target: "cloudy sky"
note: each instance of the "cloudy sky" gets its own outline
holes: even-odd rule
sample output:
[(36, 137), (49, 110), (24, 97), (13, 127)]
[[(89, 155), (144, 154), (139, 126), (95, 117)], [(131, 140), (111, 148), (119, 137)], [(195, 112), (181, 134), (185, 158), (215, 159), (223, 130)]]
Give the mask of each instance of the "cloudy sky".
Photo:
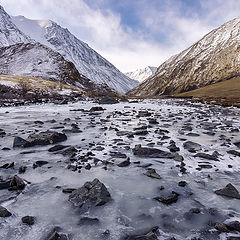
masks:
[(150, 65), (153, 66), (158, 66), (172, 55), (177, 53), (194, 43), (211, 30), (232, 19), (240, 15), (240, 0), (0, 0), (1, 4), (10, 15), (21, 15), (33, 19), (50, 19), (67, 28), (80, 39), (86, 42), (94, 49), (111, 62), (123, 72), (130, 71)]

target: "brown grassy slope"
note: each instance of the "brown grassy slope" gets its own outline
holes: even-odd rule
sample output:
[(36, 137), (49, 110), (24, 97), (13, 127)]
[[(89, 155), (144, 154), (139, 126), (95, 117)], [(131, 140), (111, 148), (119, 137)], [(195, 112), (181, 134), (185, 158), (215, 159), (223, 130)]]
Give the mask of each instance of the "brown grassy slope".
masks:
[(226, 80), (222, 82), (206, 86), (205, 87), (194, 90), (187, 92), (174, 95), (177, 97), (190, 97), (199, 98), (205, 101), (209, 102), (214, 101), (218, 104), (229, 106), (232, 105), (236, 106), (240, 106), (240, 77), (236, 77), (229, 80)]
[(183, 93), (177, 94), (176, 96), (186, 97), (190, 96), (197, 97), (206, 97), (225, 98), (240, 98), (240, 77), (236, 77), (238, 78), (232, 78), (232, 79), (206, 86), (202, 88)]

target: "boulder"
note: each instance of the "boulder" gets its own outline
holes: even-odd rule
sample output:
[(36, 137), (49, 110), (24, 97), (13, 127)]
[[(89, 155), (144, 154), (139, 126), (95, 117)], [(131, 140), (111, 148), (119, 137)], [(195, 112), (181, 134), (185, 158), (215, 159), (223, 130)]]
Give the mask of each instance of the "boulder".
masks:
[(103, 205), (110, 201), (111, 200), (111, 196), (105, 185), (97, 179), (95, 179), (91, 182), (87, 182), (80, 188), (72, 192), (69, 197), (69, 201), (80, 208), (84, 210), (88, 210), (90, 208)]
[(175, 155), (169, 152), (163, 151), (159, 149), (153, 148), (141, 147), (141, 145), (135, 145), (135, 148), (134, 146), (133, 151), (134, 155), (142, 157), (155, 158), (174, 158)]
[(157, 235), (158, 227), (154, 227), (151, 231), (146, 233), (146, 234), (141, 235), (129, 236), (126, 238), (124, 239), (127, 240), (156, 240), (158, 239)]
[(160, 175), (155, 171), (157, 170), (150, 168), (152, 169), (147, 169), (149, 170), (145, 173), (143, 174), (145, 175), (152, 178), (161, 179)]
[(10, 187), (9, 190), (22, 190), (24, 189), (26, 184), (24, 183), (23, 179), (22, 179), (16, 175), (12, 178), (12, 179), (10, 183)]
[(5, 208), (1, 206), (0, 207), (0, 217), (4, 217), (5, 218), (6, 217), (10, 217), (12, 214)]
[(31, 146), (40, 145), (46, 145), (53, 144), (67, 140), (67, 136), (65, 134), (57, 132), (51, 131), (47, 131), (45, 132), (35, 133), (28, 136), (28, 142), (30, 142)]
[(116, 165), (119, 167), (126, 167), (130, 165), (131, 163), (129, 159), (123, 161)]
[(13, 143), (13, 148), (20, 147), (26, 147), (30, 146), (30, 143), (24, 139), (20, 137), (15, 137)]
[(23, 216), (25, 217), (21, 217), (23, 218), (21, 219), (24, 224), (29, 225), (33, 225), (35, 222), (35, 218), (32, 216)]
[(186, 141), (188, 142), (184, 142), (183, 146), (184, 148), (185, 149), (189, 151), (198, 151), (202, 149), (200, 144), (190, 141)]
[(226, 196), (226, 197), (240, 199), (240, 195), (237, 189), (230, 183), (226, 185), (227, 186), (222, 189), (218, 190), (215, 191), (215, 192), (217, 195)]
[(162, 203), (167, 205), (177, 202), (179, 194), (173, 191), (172, 192), (169, 196), (165, 197), (155, 197), (154, 199)]

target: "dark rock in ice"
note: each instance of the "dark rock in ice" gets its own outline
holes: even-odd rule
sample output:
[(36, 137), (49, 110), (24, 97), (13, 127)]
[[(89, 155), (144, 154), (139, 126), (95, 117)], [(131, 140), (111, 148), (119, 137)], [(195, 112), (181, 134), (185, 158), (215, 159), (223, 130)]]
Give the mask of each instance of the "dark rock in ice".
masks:
[(178, 184), (178, 186), (183, 187), (184, 187), (188, 184), (187, 183), (186, 181), (180, 181)]
[(70, 146), (68, 145), (56, 145), (48, 149), (49, 152), (54, 152), (62, 150)]
[(90, 170), (91, 169), (91, 165), (88, 163), (85, 167), (86, 170)]
[(228, 235), (227, 240), (240, 240), (240, 236), (229, 236)]
[(66, 240), (70, 239), (66, 236), (68, 235), (63, 234), (60, 234), (56, 231), (53, 232), (48, 235), (50, 236), (46, 236), (48, 237), (43, 240)]
[(147, 117), (151, 116), (151, 113), (146, 110), (147, 111), (139, 111), (137, 117)]
[(137, 135), (144, 136), (148, 134), (148, 131), (146, 130), (140, 130), (133, 132), (133, 135)]
[(230, 150), (226, 152), (232, 155), (240, 157), (240, 152), (239, 152), (235, 150)]
[(131, 164), (130, 159), (125, 160), (123, 161), (116, 165), (119, 167), (126, 167), (130, 165)]
[(183, 146), (184, 148), (185, 149), (189, 151), (198, 151), (202, 149), (200, 144), (190, 141), (186, 141), (188, 142), (184, 142)]
[(229, 223), (228, 222), (227, 226), (230, 231), (236, 231), (240, 232), (240, 222), (238, 221), (233, 221)]
[(175, 155), (169, 152), (163, 151), (155, 148), (151, 148), (141, 147), (141, 145), (135, 145), (135, 148), (134, 146), (133, 151), (134, 155), (142, 157), (155, 158), (174, 158)]
[(0, 180), (0, 190), (7, 189), (11, 187), (10, 183), (11, 185), (11, 180), (9, 179), (5, 180), (4, 182), (4, 180)]
[(20, 174), (25, 173), (25, 172), (27, 168), (26, 166), (20, 166), (18, 171), (19, 173)]
[(240, 140), (239, 142), (236, 142), (233, 144), (239, 148), (240, 148)]
[(7, 163), (1, 166), (0, 167), (1, 168), (8, 169), (12, 167), (14, 167), (14, 162), (10, 162), (12, 163)]
[(171, 140), (170, 142), (170, 146), (169, 144), (168, 148), (171, 152), (175, 152), (180, 151), (180, 148), (176, 146), (175, 142)]
[(160, 197), (162, 196), (158, 197), (155, 197), (154, 199), (162, 203), (167, 205), (177, 202), (179, 194), (173, 191), (172, 192), (169, 196), (165, 197)]
[(240, 195), (237, 189), (230, 183), (226, 185), (227, 186), (222, 189), (218, 190), (215, 191), (215, 192), (217, 195), (226, 196), (226, 197), (240, 199)]
[(36, 161), (33, 165), (33, 167), (34, 169), (38, 167), (42, 167), (44, 165), (48, 164), (48, 161), (45, 161), (41, 160), (43, 161), (39, 160), (41, 161)]
[(99, 219), (97, 218), (83, 217), (82, 217), (79, 222), (78, 224), (81, 225), (96, 225), (100, 223)]
[(90, 110), (90, 112), (99, 111), (104, 111), (104, 109), (100, 106), (96, 106), (98, 107), (92, 107)]
[(31, 146), (40, 145), (44, 145), (53, 144), (67, 140), (67, 136), (65, 134), (52, 131), (45, 131), (47, 132), (42, 132), (34, 134), (29, 135), (27, 139)]
[(102, 98), (97, 102), (100, 104), (114, 104), (119, 103), (119, 101), (113, 98), (108, 97), (104, 97)]
[(228, 229), (226, 224), (222, 223), (216, 223), (215, 225), (215, 229), (216, 229), (221, 232), (228, 232)]
[(182, 156), (178, 154), (177, 153), (174, 157), (174, 160), (180, 162), (182, 162), (184, 160), (183, 156)]
[(24, 189), (26, 185), (24, 181), (22, 180), (24, 179), (22, 179), (16, 175), (12, 178), (12, 179), (10, 183), (10, 187), (9, 190), (22, 190)]
[(127, 155), (120, 152), (110, 152), (110, 156), (114, 158), (127, 158)]
[(20, 147), (26, 147), (30, 146), (30, 142), (29, 142), (24, 139), (20, 137), (15, 137), (14, 140), (13, 144), (13, 148)]
[(22, 222), (25, 224), (29, 225), (33, 225), (35, 222), (35, 218), (32, 216), (25, 216), (23, 217), (22, 218)]
[(145, 175), (152, 178), (161, 179), (160, 175), (157, 173), (155, 169), (147, 169), (149, 170), (145, 173), (143, 174)]
[(69, 155), (73, 155), (74, 154), (78, 151), (75, 147), (71, 146), (70, 147), (64, 148), (64, 149), (57, 152), (55, 153), (60, 154), (61, 154), (65, 156)]
[(0, 207), (0, 217), (5, 217), (3, 218), (8, 217), (9, 217), (13, 214), (11, 213), (5, 208), (1, 206)]
[(61, 191), (64, 193), (71, 193), (77, 189), (73, 188), (65, 188)]
[(92, 182), (87, 182), (80, 188), (72, 192), (70, 196), (69, 197), (69, 201), (75, 205), (83, 209), (84, 210), (86, 210), (93, 207), (100, 206), (105, 204), (111, 200), (111, 196), (105, 185), (95, 178)]
[(142, 235), (129, 236), (124, 239), (126, 240), (156, 240), (158, 239), (157, 235), (158, 229), (158, 227), (154, 227), (152, 230)]
[(216, 156), (204, 153), (198, 153), (196, 154), (192, 157), (197, 157), (206, 159), (215, 161), (219, 161), (217, 157)]

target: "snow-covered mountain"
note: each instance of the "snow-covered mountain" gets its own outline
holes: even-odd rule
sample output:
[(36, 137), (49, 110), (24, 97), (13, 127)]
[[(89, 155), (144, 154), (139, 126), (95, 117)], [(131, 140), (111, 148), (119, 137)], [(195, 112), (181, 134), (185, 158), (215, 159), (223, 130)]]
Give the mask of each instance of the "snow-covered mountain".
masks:
[(81, 41), (72, 34), (65, 28), (63, 28), (54, 22), (49, 20), (31, 20), (26, 18), (22, 16), (18, 16), (14, 17), (11, 17), (13, 22), (20, 30), (33, 39), (49, 47), (58, 52), (67, 60), (73, 62), (79, 72), (91, 80), (95, 83), (105, 83), (110, 87), (122, 93), (124, 93), (137, 86), (138, 82), (129, 78), (121, 72), (109, 62), (91, 48), (85, 43)]
[(96, 84), (85, 77), (78, 72), (73, 63), (66, 60), (59, 53), (54, 51), (50, 48), (37, 42), (35, 43), (20, 43), (13, 45), (5, 47), (0, 48), (0, 70), (1, 74), (14, 75), (26, 76), (40, 78), (54, 81), (59, 82), (80, 88), (95, 95), (108, 95), (114, 93), (111, 89), (103, 84)]
[(232, 78), (240, 75), (240, 18), (236, 18), (224, 24), (206, 35), (200, 40), (182, 52), (172, 57), (161, 65), (160, 66), (155, 74), (144, 82), (137, 88), (129, 92), (130, 95), (145, 96), (154, 96), (166, 94), (171, 94), (189, 91), (195, 89), (217, 82)]
[(140, 82), (142, 82), (147, 79), (147, 78), (151, 76), (157, 71), (157, 67), (148, 66), (148, 67), (141, 69), (137, 69), (136, 71), (130, 72), (125, 73), (125, 75), (134, 80), (136, 80)]
[(33, 40), (22, 32), (16, 26), (12, 21), (11, 17), (5, 12), (2, 6), (0, 6), (0, 47), (5, 46), (7, 46), (18, 43), (25, 43), (34, 42)]

